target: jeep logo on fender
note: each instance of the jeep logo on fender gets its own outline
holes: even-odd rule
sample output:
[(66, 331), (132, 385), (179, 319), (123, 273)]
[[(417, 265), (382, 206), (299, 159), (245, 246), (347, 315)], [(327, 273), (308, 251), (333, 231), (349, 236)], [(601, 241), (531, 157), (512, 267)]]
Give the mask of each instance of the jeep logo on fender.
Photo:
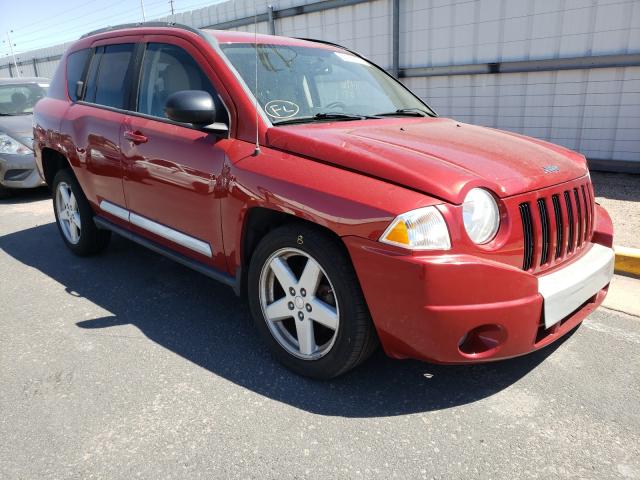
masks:
[(282, 119), (289, 118), (295, 116), (299, 111), (298, 105), (292, 102), (284, 100), (275, 100), (268, 102), (265, 106), (265, 110), (268, 115), (275, 118)]
[(543, 167), (544, 172), (547, 173), (556, 173), (560, 170), (558, 166), (554, 165), (550, 165)]

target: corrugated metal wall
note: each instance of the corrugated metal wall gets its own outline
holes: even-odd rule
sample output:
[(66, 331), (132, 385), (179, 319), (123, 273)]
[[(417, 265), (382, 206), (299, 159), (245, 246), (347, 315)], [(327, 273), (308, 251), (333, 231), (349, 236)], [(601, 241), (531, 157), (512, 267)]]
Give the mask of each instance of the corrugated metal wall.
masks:
[[(404, 0), (401, 4), (401, 66), (459, 65), (476, 63), (634, 53), (640, 52), (640, 2), (632, 0), (605, 1), (579, 0), (477, 0), (453, 2), (432, 0)], [(580, 151), (590, 158), (640, 161), (640, 67), (474, 75), (405, 79), (405, 83), (422, 97), (427, 99), (439, 113), (464, 121), (515, 131), (561, 144)]]
[[(495, 63), (514, 61), (640, 53), (640, 0), (400, 0), (399, 33), (399, 69)], [(444, 116), (450, 116), (460, 120), (515, 131), (561, 144), (580, 151), (591, 159), (628, 161), (640, 167), (640, 66), (623, 67), (420, 77), (402, 78), (403, 82)], [(275, 19), (276, 34), (326, 39), (359, 51), (385, 68), (392, 68), (392, 22), (393, 0), (372, 0), (356, 4)], [(277, 10), (318, 3), (317, 0), (276, 0), (269, 2), (249, 0), (231, 0), (225, 3), (173, 16), (170, 20), (198, 27), (221, 24), (267, 12), (267, 2)], [(59, 46), (20, 56), (27, 60), (58, 55), (65, 49)], [(45, 76), (52, 74), (57, 60), (37, 63), (38, 73)], [(34, 75), (33, 65), (27, 64), (20, 67), (24, 75)], [(257, 24), (260, 33), (269, 33), (269, 23), (262, 21)], [(253, 25), (243, 25), (234, 28), (253, 32)], [(0, 77), (8, 75), (8, 67), (0, 65)], [(340, 5), (341, 1), (333, 1), (330, 6)]]

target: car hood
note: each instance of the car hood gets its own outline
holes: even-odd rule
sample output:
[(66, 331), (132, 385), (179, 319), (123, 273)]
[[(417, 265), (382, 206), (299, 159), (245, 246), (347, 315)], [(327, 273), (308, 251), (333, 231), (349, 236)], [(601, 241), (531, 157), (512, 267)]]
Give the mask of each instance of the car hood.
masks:
[(33, 138), (33, 125), (32, 127), (33, 116), (29, 113), (28, 115), (0, 116), (0, 132), (4, 133), (20, 141), (30, 148), (32, 148)]
[(394, 118), (389, 119), (290, 125), (270, 128), (266, 134), (269, 146), (379, 178), (420, 191), (449, 202), (460, 204), (469, 189), (478, 186), (489, 188), (502, 198), (571, 180), (585, 175), (588, 171), (584, 157), (577, 153), (556, 145), (513, 133), (461, 123), (447, 118)]

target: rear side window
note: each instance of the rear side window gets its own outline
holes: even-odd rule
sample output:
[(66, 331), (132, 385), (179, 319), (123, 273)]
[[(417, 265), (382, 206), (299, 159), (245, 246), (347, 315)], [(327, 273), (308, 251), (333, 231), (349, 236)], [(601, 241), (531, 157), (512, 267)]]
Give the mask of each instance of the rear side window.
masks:
[(118, 44), (105, 46), (98, 49), (91, 63), (87, 77), (87, 82), (84, 99), (89, 102), (121, 109), (127, 108), (128, 88), (131, 82), (131, 62), (134, 50), (134, 44)]
[(76, 91), (77, 82), (81, 80), (90, 54), (90, 49), (83, 49), (69, 55), (67, 59), (67, 88), (68, 94), (72, 101), (77, 101), (78, 99)]
[(226, 111), (222, 105), (212, 84), (196, 62), (186, 51), (175, 45), (159, 43), (149, 43), (145, 51), (139, 87), (137, 112), (158, 117), (166, 117), (164, 110), (167, 99), (172, 93), (184, 90), (202, 90), (208, 92), (213, 97), (218, 115), (218, 121), (226, 121)]

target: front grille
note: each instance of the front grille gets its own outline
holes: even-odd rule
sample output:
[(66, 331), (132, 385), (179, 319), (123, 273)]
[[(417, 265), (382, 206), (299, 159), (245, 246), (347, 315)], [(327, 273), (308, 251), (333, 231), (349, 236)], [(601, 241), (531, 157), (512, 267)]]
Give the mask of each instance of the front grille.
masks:
[(563, 189), (527, 202), (519, 203), (519, 210), (522, 223), (523, 241), (523, 257), (522, 266), (523, 270), (536, 270), (562, 261), (568, 256), (577, 252), (584, 244), (590, 240), (593, 229), (593, 214), (594, 210), (593, 199), (589, 183), (582, 184)]

